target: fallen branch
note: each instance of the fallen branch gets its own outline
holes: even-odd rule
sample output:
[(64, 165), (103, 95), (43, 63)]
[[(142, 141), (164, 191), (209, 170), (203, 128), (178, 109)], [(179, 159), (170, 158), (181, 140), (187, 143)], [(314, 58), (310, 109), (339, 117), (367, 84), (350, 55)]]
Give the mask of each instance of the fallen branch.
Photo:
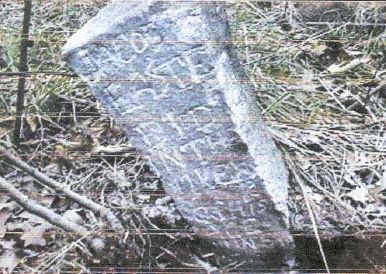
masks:
[(117, 217), (110, 209), (106, 208), (84, 196), (80, 195), (72, 190), (67, 186), (57, 182), (35, 168), (29, 165), (23, 161), (19, 159), (13, 155), (4, 148), (0, 147), (0, 154), (2, 154), (6, 161), (14, 166), (19, 168), (36, 179), (42, 184), (46, 186), (50, 187), (64, 194), (69, 198), (90, 209), (95, 212), (97, 212), (103, 217), (108, 220), (110, 224), (112, 229), (119, 230), (123, 229), (123, 226)]
[(98, 146), (92, 149), (91, 153), (94, 154), (122, 154), (132, 152), (134, 151), (134, 148), (132, 146), (126, 145), (125, 146), (121, 145), (122, 146)]
[(25, 195), (15, 188), (12, 184), (8, 182), (2, 177), (0, 177), (0, 187), (7, 191), (7, 195), (8, 195), (27, 211), (42, 218), (46, 220), (50, 223), (67, 231), (72, 232), (77, 235), (83, 237), (90, 232), (84, 227), (75, 223), (70, 221), (62, 216), (47, 208), (41, 205), (37, 202), (33, 200), (29, 197)]
[(23, 23), (21, 37), (20, 52), (19, 67), (20, 75), (17, 88), (16, 116), (14, 125), (14, 129), (13, 140), (16, 147), (19, 147), (20, 143), (20, 137), (22, 121), (22, 116), (24, 108), (24, 97), (25, 93), (26, 73), (28, 72), (27, 57), (29, 44), (29, 30), (31, 18), (32, 2), (31, 0), (24, 0), (24, 10)]
[(327, 259), (323, 248), (318, 229), (316, 220), (310, 203), (308, 193), (307, 195), (306, 187), (303, 181), (299, 175), (296, 171), (296, 169), (295, 165), (291, 159), (291, 158), (286, 152), (285, 154), (285, 158), (292, 173), (299, 185), (302, 192), (307, 209), (312, 225), (314, 234), (317, 241), (320, 253), (327, 273), (329, 274), (331, 273)]

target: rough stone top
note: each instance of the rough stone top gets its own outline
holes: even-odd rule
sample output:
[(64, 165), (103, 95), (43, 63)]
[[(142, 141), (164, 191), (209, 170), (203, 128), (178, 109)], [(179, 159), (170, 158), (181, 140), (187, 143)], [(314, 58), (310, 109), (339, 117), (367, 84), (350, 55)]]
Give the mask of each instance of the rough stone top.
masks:
[[(169, 1), (165, 0), (164, 1), (156, 0), (115, 0), (101, 10), (97, 17), (93, 18), (89, 21), (78, 31), (73, 35), (72, 35), (63, 48), (63, 55), (67, 55), (70, 51), (83, 46), (93, 39), (97, 38), (99, 35), (114, 32), (119, 24), (125, 24), (127, 18), (141, 18), (148, 12), (150, 7), (154, 8), (154, 4), (159, 4), (158, 9), (170, 5), (186, 6), (187, 7), (198, 4), (205, 5), (215, 5), (222, 6), (227, 3), (227, 1), (201, 0), (174, 0)], [(169, 17), (178, 16), (177, 14), (173, 15), (173, 11), (170, 9)], [(199, 33), (199, 35), (204, 35), (204, 33)], [(153, 11), (155, 15), (157, 13)]]

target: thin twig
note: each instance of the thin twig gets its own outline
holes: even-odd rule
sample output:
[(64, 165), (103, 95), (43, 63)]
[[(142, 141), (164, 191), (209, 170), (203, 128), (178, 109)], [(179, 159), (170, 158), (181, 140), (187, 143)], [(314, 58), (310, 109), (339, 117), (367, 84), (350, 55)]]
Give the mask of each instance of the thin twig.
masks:
[(29, 45), (29, 28), (30, 24), (31, 16), (32, 5), (31, 0), (24, 0), (24, 12), (22, 32), (20, 49), (19, 69), (20, 73), (17, 89), (16, 115), (14, 126), (13, 140), (16, 147), (19, 147), (20, 143), (20, 137), (22, 121), (22, 115), (24, 108), (24, 104), (25, 86), (28, 69), (27, 60), (28, 49)]
[[(368, 97), (372, 96), (381, 90), (386, 87), (386, 81), (384, 81), (380, 83), (377, 87), (370, 91), (370, 94), (369, 92)], [(363, 104), (357, 101), (358, 102), (356, 102), (351, 105), (347, 107), (347, 110), (351, 110), (358, 106), (362, 104), (363, 106)]]
[(293, 162), (290, 158), (288, 154), (286, 152), (285, 157), (286, 159), (291, 171), (299, 185), (303, 194), (306, 206), (311, 220), (314, 234), (317, 241), (323, 262), (327, 273), (330, 274), (330, 270), (325, 254), (320, 237), (317, 225), (315, 218), (309, 199), (308, 195), (306, 191), (306, 188), (301, 177), (297, 174), (295, 166)]
[(67, 231), (72, 232), (80, 236), (84, 236), (88, 234), (88, 230), (84, 227), (73, 222), (72, 222), (56, 213), (52, 210), (48, 208), (43, 206), (29, 197), (25, 195), (14, 187), (11, 183), (7, 182), (3, 177), (0, 177), (0, 187), (6, 190), (8, 195), (27, 211), (42, 218), (47, 221), (56, 226), (64, 229)]
[(3, 155), (7, 162), (19, 168), (36, 179), (42, 184), (50, 187), (65, 194), (69, 198), (90, 209), (94, 211), (99, 213), (100, 215), (108, 220), (110, 224), (112, 229), (116, 229), (119, 230), (124, 228), (121, 223), (117, 217), (110, 209), (106, 208), (84, 196), (77, 194), (79, 193), (74, 192), (65, 185), (57, 182), (35, 168), (29, 165), (23, 161), (19, 159), (13, 155), (4, 148), (0, 147), (0, 155)]
[(92, 149), (91, 153), (94, 154), (122, 154), (132, 152), (134, 152), (134, 148), (132, 146), (128, 145), (121, 145), (119, 146), (98, 146)]

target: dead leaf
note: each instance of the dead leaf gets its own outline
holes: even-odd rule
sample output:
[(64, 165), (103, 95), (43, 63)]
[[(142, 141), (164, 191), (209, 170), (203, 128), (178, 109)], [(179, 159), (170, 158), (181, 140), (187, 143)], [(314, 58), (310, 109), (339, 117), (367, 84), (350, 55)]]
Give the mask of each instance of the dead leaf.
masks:
[(74, 223), (79, 224), (83, 224), (84, 222), (83, 218), (76, 212), (80, 210), (68, 210), (63, 214), (63, 218), (64, 218)]
[[(53, 227), (53, 226), (43, 219), (38, 216), (35, 215), (28, 212), (24, 212), (17, 216), (24, 219), (28, 219), (28, 221), (24, 221), (24, 233), (21, 237), (22, 240), (24, 240), (24, 246), (35, 245), (44, 246), (46, 245), (46, 241), (44, 237), (45, 232), (49, 229)], [(38, 224), (34, 226), (33, 225), (33, 224)]]
[(11, 214), (10, 213), (7, 209), (0, 211), (0, 238), (3, 238), (6, 232), (6, 228), (5, 224)]
[(366, 204), (369, 200), (370, 196), (368, 188), (364, 187), (358, 187), (344, 195), (348, 197), (349, 197), (353, 200), (359, 202), (363, 204)]
[(5, 203), (10, 200), (10, 197), (7, 195), (0, 193), (0, 204), (3, 203)]
[(317, 43), (318, 42), (313, 42), (315, 43), (311, 43), (310, 50), (311, 54), (316, 55), (314, 56), (319, 56), (323, 55), (328, 47), (326, 45)]
[(371, 58), (368, 56), (366, 55), (359, 58), (357, 58), (353, 60), (346, 64), (334, 64), (327, 68), (327, 71), (333, 74), (338, 73), (342, 73), (350, 70), (355, 68), (360, 65), (365, 64), (371, 61)]
[(36, 224), (42, 224), (47, 223), (44, 219), (36, 215), (30, 213), (26, 211), (25, 211), (18, 215), (18, 217), (25, 219), (29, 219), (27, 220), (31, 221)]
[(36, 117), (33, 115), (27, 115), (26, 118), (26, 120), (28, 124), (29, 125), (32, 132), (35, 132), (37, 128)]
[(12, 201), (8, 201), (10, 202), (2, 203), (0, 201), (0, 210), (7, 209), (10, 211), (14, 210), (17, 206), (18, 205), (14, 202)]
[(35, 226), (25, 230), (24, 234), (21, 237), (22, 240), (24, 240), (24, 246), (26, 247), (30, 245), (37, 246), (44, 246), (46, 245), (46, 241), (44, 235), (48, 229), (52, 228), (52, 226), (48, 224), (41, 224), (36, 226)]
[(15, 268), (18, 264), (18, 262), (16, 254), (13, 245), (14, 247), (15, 242), (13, 241), (9, 241), (7, 242), (2, 242), (0, 243), (4, 250), (3, 251), (0, 256), (0, 270), (5, 270), (7, 274), (8, 273), (12, 273)]

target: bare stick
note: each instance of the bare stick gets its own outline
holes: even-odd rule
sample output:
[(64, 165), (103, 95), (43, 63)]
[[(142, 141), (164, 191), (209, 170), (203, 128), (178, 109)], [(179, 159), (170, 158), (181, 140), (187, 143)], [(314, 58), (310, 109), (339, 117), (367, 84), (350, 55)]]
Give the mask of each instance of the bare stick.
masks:
[(123, 227), (119, 220), (111, 210), (100, 205), (91, 200), (84, 196), (80, 195), (68, 188), (68, 186), (62, 184), (57, 182), (35, 168), (29, 165), (23, 161), (17, 158), (5, 149), (2, 147), (0, 147), (0, 152), (6, 160), (6, 161), (14, 166), (19, 168), (36, 179), (42, 184), (50, 187), (56, 190), (65, 194), (69, 198), (90, 209), (98, 213), (107, 220), (108, 220), (110, 224), (112, 229), (118, 230), (123, 229)]
[(37, 202), (33, 200), (29, 197), (25, 195), (15, 188), (12, 184), (8, 182), (2, 177), (0, 177), (0, 187), (6, 190), (8, 195), (27, 211), (44, 219), (54, 225), (74, 233), (79, 236), (85, 236), (90, 232), (86, 228), (82, 226), (70, 221), (51, 210), (41, 205)]
[(22, 32), (20, 48), (20, 52), (19, 67), (20, 75), (17, 88), (16, 116), (14, 126), (13, 140), (16, 147), (19, 147), (20, 143), (20, 138), (22, 119), (22, 115), (24, 108), (24, 99), (26, 78), (28, 70), (27, 60), (27, 56), (29, 44), (29, 28), (30, 24), (31, 16), (32, 5), (31, 0), (24, 0), (24, 12)]
[(119, 146), (98, 146), (94, 148), (91, 152), (93, 153), (91, 154), (123, 154), (125, 153), (134, 152), (134, 148), (132, 146), (126, 145), (124, 145)]
[(303, 181), (296, 171), (295, 165), (294, 164), (287, 153), (286, 152), (285, 157), (286, 159), (291, 171), (299, 185), (301, 189), (305, 202), (313, 227), (313, 231), (316, 238), (324, 265), (326, 269), (326, 272), (329, 274), (331, 273), (325, 253), (323, 248), (318, 229), (314, 214), (310, 203), (308, 195), (306, 191), (306, 188), (303, 182)]

